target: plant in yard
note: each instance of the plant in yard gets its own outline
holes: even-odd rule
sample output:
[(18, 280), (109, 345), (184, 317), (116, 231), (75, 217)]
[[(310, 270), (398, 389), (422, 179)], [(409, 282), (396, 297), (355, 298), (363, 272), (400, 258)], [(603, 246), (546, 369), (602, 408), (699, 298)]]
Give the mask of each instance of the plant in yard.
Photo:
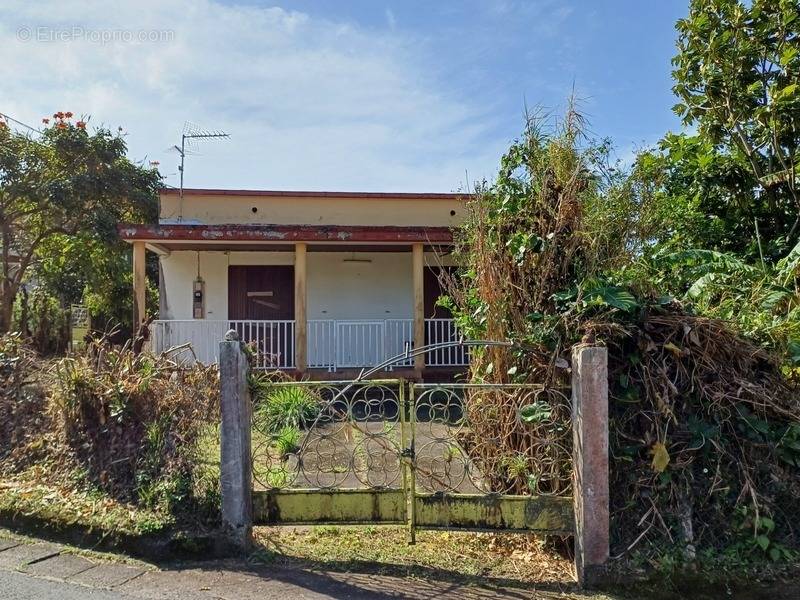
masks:
[(300, 429), (308, 426), (316, 419), (320, 412), (321, 401), (312, 389), (297, 385), (281, 386), (268, 386), (255, 387), (258, 391), (255, 401), (254, 414), (254, 421), (259, 428), (266, 432), (275, 434), (287, 427)]
[(471, 352), (471, 380), (481, 383), (533, 382), (544, 387), (539, 397), (509, 396), (496, 389), (472, 391), (464, 402), (471, 433), (463, 448), (493, 487), (520, 493), (566, 494), (571, 477), (570, 404), (558, 389), (567, 382), (570, 350), (577, 343), (602, 344), (608, 348), (611, 470), (612, 544), (623, 553), (639, 546), (654, 554), (673, 547), (691, 558), (707, 546), (722, 551), (738, 541), (740, 532), (730, 525), (730, 514), (740, 506), (771, 519), (775, 526), (768, 534), (755, 519), (744, 523), (764, 556), (787, 558), (781, 548), (800, 548), (790, 515), (800, 509), (796, 441), (800, 426), (798, 274), (798, 248), (784, 253), (779, 260), (686, 246), (682, 239), (696, 239), (696, 222), (669, 221), (669, 188), (656, 189), (615, 173), (599, 159), (605, 153), (581, 137), (582, 118), (574, 110), (552, 128), (535, 118), (502, 159), (499, 177), (467, 200), (465, 222), (455, 234), (460, 271), (443, 279), (449, 296), (445, 301), (468, 338), (517, 340), (517, 349), (493, 348)]
[(283, 426), (274, 438), (274, 444), (279, 456), (284, 459), (290, 454), (296, 452), (299, 447), (300, 436), (301, 436), (300, 430), (293, 426)]
[[(123, 137), (101, 128), (90, 134), (82, 124), (72, 122), (67, 113), (56, 113), (53, 125), (46, 127), (37, 139), (18, 133), (7, 126), (0, 128), (0, 333), (7, 332), (11, 325), (12, 308), (23, 281), (42, 250), (58, 238), (66, 240), (82, 236), (101, 241), (117, 241), (116, 224), (134, 218), (154, 219), (157, 211), (157, 193), (160, 177), (156, 171), (135, 165), (126, 158), (126, 145)], [(81, 254), (87, 255), (85, 246)]]
[(750, 175), (750, 191), (759, 186), (762, 194), (736, 194), (742, 203), (729, 202), (729, 209), (740, 215), (747, 233), (759, 235), (754, 217), (761, 217), (761, 233), (770, 241), (782, 237), (792, 245), (800, 232), (800, 192), (795, 174), (800, 160), (800, 130), (798, 126), (798, 109), (800, 105), (800, 6), (795, 0), (691, 0), (687, 17), (677, 21), (678, 52), (673, 61), (674, 91), (680, 100), (674, 109), (686, 126), (696, 126), (699, 136), (710, 148), (721, 149)]
[[(41, 374), (48, 393), (40, 422), (31, 424), (22, 436), (11, 438), (18, 456), (40, 456), (36, 469), (49, 482), (82, 489), (92, 489), (110, 500), (131, 504), (159, 514), (170, 520), (213, 520), (218, 510), (218, 480), (206, 463), (208, 430), (217, 419), (217, 399), (218, 381), (216, 368), (198, 366), (182, 370), (167, 358), (143, 353), (135, 355), (128, 345), (122, 348), (114, 347), (104, 339), (92, 343), (84, 350), (66, 358), (51, 362), (52, 367)], [(8, 460), (0, 465), (12, 473), (21, 471), (28, 463)]]

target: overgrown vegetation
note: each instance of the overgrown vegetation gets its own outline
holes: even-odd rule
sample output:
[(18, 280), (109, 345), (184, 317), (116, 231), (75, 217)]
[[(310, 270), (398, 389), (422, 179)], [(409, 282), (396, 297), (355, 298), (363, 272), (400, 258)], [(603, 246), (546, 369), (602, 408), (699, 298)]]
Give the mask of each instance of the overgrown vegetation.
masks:
[(13, 130), (5, 120), (0, 119), (0, 334), (12, 329), (12, 309), (18, 304), (16, 330), (25, 333), (36, 326), (25, 317), (33, 314), (19, 295), (34, 271), (39, 290), (64, 311), (72, 303), (84, 303), (89, 306), (97, 327), (102, 330), (110, 320), (128, 329), (131, 317), (131, 275), (129, 251), (117, 235), (117, 223), (128, 221), (153, 222), (157, 216), (157, 193), (160, 177), (157, 171), (133, 163), (126, 156), (127, 150), (122, 128), (113, 133), (102, 126), (90, 133), (87, 117), (79, 118), (70, 112), (60, 111), (44, 120), (41, 134), (34, 136)]
[[(800, 507), (800, 470), (799, 466), (800, 398), (796, 385), (798, 247), (773, 264), (702, 248), (675, 251), (674, 240), (656, 241), (648, 235), (655, 221), (666, 218), (662, 197), (652, 197), (652, 189), (637, 182), (637, 171), (621, 175), (607, 166), (608, 147), (594, 145), (583, 137), (583, 118), (571, 107), (564, 120), (552, 129), (540, 114), (530, 118), (524, 135), (504, 156), (497, 181), (479, 189), (467, 204), (468, 219), (458, 233), (458, 258), (466, 268), (446, 281), (448, 302), (466, 336), (515, 340), (521, 350), (491, 348), (473, 353), (472, 378), (485, 382), (532, 381), (557, 386), (566, 380), (570, 348), (578, 342), (607, 344), (610, 353), (612, 485), (614, 552), (665, 557), (675, 547), (686, 560), (693, 560), (699, 548), (734, 554), (740, 558), (795, 559), (800, 542), (792, 516)], [(513, 422), (514, 404), (496, 394), (492, 423)], [(499, 449), (508, 456), (529, 451), (518, 437), (506, 436)], [(483, 394), (480, 411), (485, 414), (492, 394)]]
[[(601, 343), (609, 348), (614, 553), (659, 561), (690, 560), (709, 553), (742, 561), (797, 559), (800, 539), (793, 516), (800, 508), (800, 391), (797, 387), (800, 343), (799, 293), (800, 237), (795, 173), (800, 126), (799, 8), (795, 2), (692, 0), (687, 18), (678, 22), (678, 54), (673, 61), (677, 112), (696, 133), (666, 135), (656, 149), (642, 151), (630, 168), (612, 160), (612, 145), (585, 139), (582, 115), (572, 105), (555, 127), (542, 113), (529, 117), (524, 135), (504, 155), (497, 180), (479, 187), (467, 206), (468, 218), (458, 234), (458, 255), (464, 270), (446, 281), (450, 306), (468, 337), (516, 340), (522, 350), (490, 349), (473, 353), (472, 378), (482, 381), (536, 381), (556, 385), (566, 380), (570, 347), (577, 343)], [(525, 449), (511, 438), (505, 454)], [(498, 411), (509, 410), (509, 403), (496, 400)]]
[(111, 515), (135, 508), (163, 525), (194, 525), (215, 522), (219, 508), (218, 481), (213, 469), (206, 469), (199, 441), (207, 425), (218, 421), (218, 375), (215, 367), (180, 368), (166, 356), (135, 355), (128, 346), (114, 348), (105, 338), (90, 344), (85, 352), (49, 362), (41, 361), (25, 348), (17, 334), (0, 338), (0, 364), (3, 371), (3, 384), (0, 402), (4, 444), (0, 449), (0, 475), (23, 486), (46, 485), (90, 495), (109, 504)]

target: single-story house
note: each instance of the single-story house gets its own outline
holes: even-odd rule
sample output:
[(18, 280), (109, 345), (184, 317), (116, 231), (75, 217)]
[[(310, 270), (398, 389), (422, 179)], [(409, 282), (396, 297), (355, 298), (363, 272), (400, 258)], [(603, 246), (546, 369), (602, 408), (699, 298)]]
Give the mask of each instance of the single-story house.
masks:
[[(377, 365), (407, 349), (459, 338), (448, 311), (435, 305), (440, 291), (439, 270), (453, 265), (448, 255), (453, 245), (452, 228), (463, 220), (463, 195), (438, 193), (379, 193), (262, 191), (214, 189), (166, 189), (161, 192), (159, 224), (125, 224), (118, 227), (122, 238), (133, 245), (135, 323), (144, 322), (145, 252), (155, 252), (159, 258), (160, 313), (151, 326), (151, 346), (156, 353), (190, 342), (197, 359), (209, 363), (217, 359), (219, 342), (231, 327), (257, 350), (257, 366), (311, 374), (345, 376), (348, 372)], [(464, 368), (468, 360), (464, 346), (436, 350), (415, 358), (403, 358), (392, 366), (395, 375), (429, 377)]]

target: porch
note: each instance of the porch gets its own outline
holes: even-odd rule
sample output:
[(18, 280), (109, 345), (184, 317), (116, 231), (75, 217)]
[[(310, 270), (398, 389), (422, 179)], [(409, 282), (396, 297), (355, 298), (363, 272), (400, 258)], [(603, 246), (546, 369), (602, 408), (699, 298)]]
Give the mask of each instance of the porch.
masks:
[[(234, 329), (255, 351), (255, 367), (259, 369), (297, 370), (296, 335), (296, 320), (155, 320), (151, 327), (151, 348), (157, 353), (188, 344), (191, 348), (181, 349), (175, 356), (180, 360), (198, 360), (206, 364), (218, 362), (219, 342), (228, 330)], [(375, 366), (404, 353), (414, 346), (413, 333), (413, 319), (353, 320), (316, 319), (307, 321), (306, 368), (323, 370), (332, 373)], [(432, 350), (424, 355), (425, 368), (460, 368), (468, 365), (468, 348), (457, 346)], [(453, 320), (446, 318), (424, 319), (425, 345), (459, 340), (459, 334)], [(414, 359), (404, 357), (387, 367), (388, 371), (415, 368)]]
[[(441, 270), (450, 268), (450, 231), (442, 228), (380, 227), (315, 227), (159, 225), (120, 231), (133, 244), (135, 303), (138, 307), (144, 286), (141, 272), (146, 249), (159, 254), (160, 311), (150, 328), (150, 346), (156, 353), (182, 346), (175, 356), (181, 360), (198, 360), (207, 364), (217, 362), (219, 342), (231, 328), (253, 349), (258, 369), (278, 369), (300, 373), (315, 370), (317, 378), (376, 366), (413, 348), (459, 340), (460, 335), (449, 312), (438, 305)], [(402, 357), (386, 369), (398, 376), (433, 377), (463, 370), (468, 364), (467, 348), (457, 346), (432, 350), (422, 355)], [(137, 309), (135, 321), (141, 323), (145, 316)]]

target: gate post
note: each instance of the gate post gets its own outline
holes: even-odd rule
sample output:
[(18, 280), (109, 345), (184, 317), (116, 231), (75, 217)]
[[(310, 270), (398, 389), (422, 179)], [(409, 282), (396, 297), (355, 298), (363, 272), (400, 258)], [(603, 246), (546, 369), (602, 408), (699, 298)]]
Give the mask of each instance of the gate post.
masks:
[(580, 346), (573, 349), (572, 362), (573, 477), (573, 492), (575, 519), (575, 565), (578, 581), (581, 586), (591, 586), (601, 582), (609, 556), (608, 414), (607, 348)]
[(221, 413), (220, 439), (221, 445), (220, 479), (222, 500), (221, 515), (227, 541), (236, 551), (245, 552), (251, 544), (252, 522), (251, 416), (252, 411), (248, 383), (249, 364), (236, 331), (231, 330), (226, 333), (224, 341), (220, 342), (219, 362)]

